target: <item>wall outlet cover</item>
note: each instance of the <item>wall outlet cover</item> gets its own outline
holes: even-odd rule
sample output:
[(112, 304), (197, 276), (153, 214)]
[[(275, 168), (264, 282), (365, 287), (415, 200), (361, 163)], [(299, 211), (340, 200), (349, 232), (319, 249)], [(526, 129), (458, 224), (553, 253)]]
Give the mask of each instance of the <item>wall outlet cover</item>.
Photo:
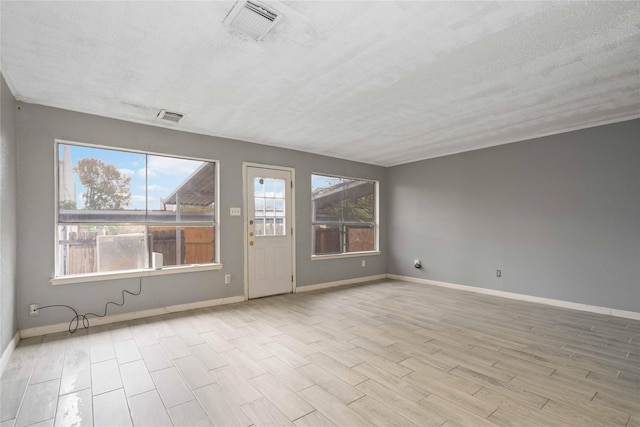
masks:
[(29, 307), (29, 316), (32, 317), (39, 316), (39, 305), (37, 304), (30, 304)]

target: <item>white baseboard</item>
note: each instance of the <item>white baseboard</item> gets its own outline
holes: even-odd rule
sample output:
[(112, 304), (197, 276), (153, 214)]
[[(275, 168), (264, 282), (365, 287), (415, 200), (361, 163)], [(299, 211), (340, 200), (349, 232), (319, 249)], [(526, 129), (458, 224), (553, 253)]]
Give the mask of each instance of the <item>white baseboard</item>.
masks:
[(625, 310), (621, 310), (612, 308), (611, 311), (611, 316), (630, 319), (636, 320), (640, 320), (640, 313), (638, 312), (629, 311)]
[(450, 283), (399, 275), (387, 274), (387, 278), (395, 280), (399, 280), (414, 283), (430, 285), (471, 292), (501, 297), (511, 299), (548, 305), (576, 310), (637, 320), (640, 320), (640, 313), (636, 312), (579, 303), (542, 297), (533, 296), (497, 290)]
[(296, 293), (310, 291), (327, 288), (333, 287), (353, 284), (386, 279), (388, 275), (384, 274), (362, 277), (331, 282), (327, 282), (323, 283), (305, 286), (296, 287)]
[[(296, 287), (296, 293), (385, 279), (398, 280), (472, 292), (517, 300), (530, 302), (624, 318), (640, 320), (640, 312), (629, 311), (599, 306), (578, 303), (567, 301), (476, 287), (392, 274), (380, 274), (376, 275)], [(245, 296), (239, 296), (182, 304), (133, 312), (112, 315), (102, 318), (90, 318), (91, 325), (95, 326), (184, 311), (195, 309), (242, 302), (246, 300)], [(20, 339), (25, 338), (67, 331), (69, 326), (68, 322), (20, 330), (14, 337), (3, 353), (0, 365), (0, 374), (4, 369)]]
[(0, 375), (1, 377), (20, 339), (20, 333), (16, 331), (16, 333), (3, 352), (0, 361)]
[[(89, 318), (91, 326), (101, 325), (132, 320), (166, 314), (173, 313), (195, 309), (216, 306), (246, 301), (244, 296), (236, 296), (223, 298), (169, 306), (139, 311), (110, 315), (103, 318)], [(69, 326), (68, 322), (20, 330), (19, 333), (20, 337), (24, 338), (49, 334), (67, 331)], [(82, 324), (78, 327), (82, 329)]]

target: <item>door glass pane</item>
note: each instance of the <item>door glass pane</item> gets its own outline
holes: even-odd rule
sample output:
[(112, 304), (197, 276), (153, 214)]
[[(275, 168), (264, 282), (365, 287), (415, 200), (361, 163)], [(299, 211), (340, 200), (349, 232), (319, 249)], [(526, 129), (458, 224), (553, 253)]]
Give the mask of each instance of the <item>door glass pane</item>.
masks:
[(265, 218), (265, 228), (264, 235), (269, 236), (275, 235), (274, 234), (274, 223), (273, 218)]
[(264, 222), (264, 218), (257, 218), (255, 219), (255, 223), (254, 232), (255, 236), (264, 236), (264, 229), (265, 231)]
[(254, 180), (254, 195), (257, 197), (263, 197), (264, 195), (264, 179), (257, 176)]
[(276, 199), (275, 202), (275, 211), (276, 217), (284, 217), (284, 200), (278, 199)]
[(273, 199), (267, 199), (265, 200), (266, 206), (266, 215), (271, 217), (275, 216), (275, 200)]
[(263, 218), (265, 214), (264, 212), (265, 202), (263, 197), (258, 198), (256, 197), (254, 201), (255, 216), (256, 220), (258, 218)]
[(278, 179), (258, 177), (254, 179), (254, 201), (255, 223), (254, 232), (255, 236), (282, 236), (286, 235), (285, 219), (285, 185), (286, 181), (282, 179)]
[(265, 179), (265, 197), (274, 197), (274, 180), (272, 179)]
[(284, 180), (279, 179), (275, 181), (275, 197), (283, 199), (285, 197), (284, 192)]

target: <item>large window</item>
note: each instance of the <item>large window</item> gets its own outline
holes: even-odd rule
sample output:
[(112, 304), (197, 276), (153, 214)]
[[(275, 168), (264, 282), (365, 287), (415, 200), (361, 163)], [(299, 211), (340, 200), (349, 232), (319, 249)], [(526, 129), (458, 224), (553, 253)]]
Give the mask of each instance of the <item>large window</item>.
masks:
[(216, 243), (216, 162), (102, 148), (59, 142), (58, 146), (57, 215), (57, 246), (56, 277), (167, 267), (217, 263)]
[(377, 182), (373, 181), (313, 174), (312, 179), (312, 216), (313, 256), (377, 251)]

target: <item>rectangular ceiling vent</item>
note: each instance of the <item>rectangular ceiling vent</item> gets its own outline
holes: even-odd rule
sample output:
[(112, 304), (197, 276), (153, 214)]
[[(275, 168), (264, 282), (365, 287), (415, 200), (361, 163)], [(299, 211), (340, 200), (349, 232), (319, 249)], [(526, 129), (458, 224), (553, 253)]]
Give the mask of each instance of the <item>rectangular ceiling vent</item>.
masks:
[(283, 17), (280, 13), (257, 2), (253, 1), (241, 1), (236, 3), (223, 22), (225, 24), (244, 33), (255, 40), (262, 40), (267, 34), (279, 21)]
[(159, 112), (157, 116), (159, 119), (168, 121), (176, 123), (180, 121), (183, 117), (184, 115), (180, 113), (174, 112), (170, 112), (164, 109)]

